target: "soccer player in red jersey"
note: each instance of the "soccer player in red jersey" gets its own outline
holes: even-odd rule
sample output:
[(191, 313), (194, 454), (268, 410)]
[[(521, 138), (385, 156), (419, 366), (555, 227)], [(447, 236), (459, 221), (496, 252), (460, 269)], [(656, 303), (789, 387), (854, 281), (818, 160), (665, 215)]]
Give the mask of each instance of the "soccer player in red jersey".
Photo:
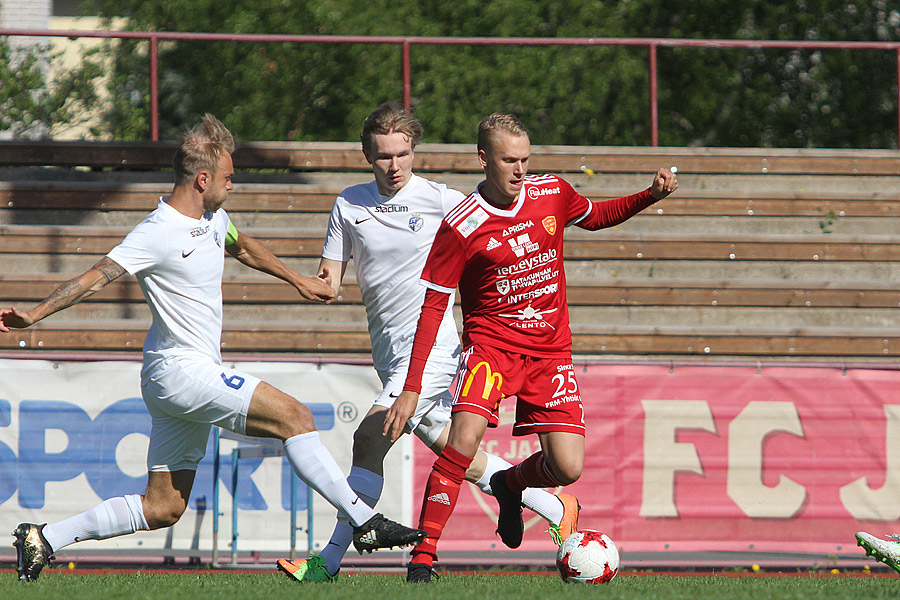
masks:
[(658, 169), (649, 188), (634, 195), (596, 203), (576, 193), (569, 183), (554, 175), (527, 175), (531, 147), (528, 131), (516, 116), (493, 113), (479, 124), (478, 155), (486, 177), (476, 190), (442, 221), (421, 277), (427, 290), (414, 341), (405, 388), (385, 417), (384, 433), (396, 440), (416, 405), (424, 365), (453, 291), (459, 287), (464, 324), (462, 356), (448, 442), (435, 463), (424, 493), (420, 524), (429, 536), (414, 548), (406, 580), (410, 582), (431, 582), (438, 540), (453, 509), (466, 471), (488, 426), (497, 427), (499, 403), (506, 396), (517, 395), (515, 435), (538, 434), (541, 450), (508, 470), (496, 472), (490, 483), (499, 505), (498, 534), (509, 548), (519, 547), (523, 534), (521, 495), (524, 488), (566, 486), (580, 478), (584, 461), (584, 428), (583, 409), (571, 356), (571, 341), (563, 264), (563, 229), (570, 225), (596, 230), (617, 225), (676, 190), (676, 177), (669, 169)]

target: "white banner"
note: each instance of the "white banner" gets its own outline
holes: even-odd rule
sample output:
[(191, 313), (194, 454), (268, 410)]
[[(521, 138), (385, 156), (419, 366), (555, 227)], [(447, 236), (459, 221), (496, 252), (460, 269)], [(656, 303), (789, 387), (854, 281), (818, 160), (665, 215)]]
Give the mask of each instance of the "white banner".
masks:
[[(0, 531), (12, 531), (18, 522), (55, 522), (88, 509), (110, 497), (143, 492), (146, 485), (146, 456), (151, 421), (139, 393), (140, 362), (55, 362), (32, 360), (0, 360)], [(382, 388), (372, 366), (295, 363), (228, 363), (238, 369), (254, 374), (311, 407), (324, 443), (346, 473), (350, 469), (353, 432)], [(238, 550), (287, 551), (290, 537), (290, 469), (285, 457), (246, 458), (239, 462), (238, 499)], [(207, 554), (212, 548), (213, 435), (198, 470), (188, 510), (173, 528), (69, 546), (66, 557), (76, 557), (79, 550), (155, 551), (195, 549)], [(378, 509), (387, 516), (408, 524), (413, 522), (410, 436), (405, 436), (389, 454), (385, 464), (386, 484)], [(238, 441), (221, 439), (219, 483), (220, 501), (219, 552), (230, 553), (232, 497), (231, 458)], [(314, 547), (320, 549), (329, 539), (337, 512), (321, 496), (314, 495)], [(303, 509), (298, 514), (297, 546), (305, 550), (307, 514)], [(299, 508), (306, 509), (306, 487), (300, 484)]]

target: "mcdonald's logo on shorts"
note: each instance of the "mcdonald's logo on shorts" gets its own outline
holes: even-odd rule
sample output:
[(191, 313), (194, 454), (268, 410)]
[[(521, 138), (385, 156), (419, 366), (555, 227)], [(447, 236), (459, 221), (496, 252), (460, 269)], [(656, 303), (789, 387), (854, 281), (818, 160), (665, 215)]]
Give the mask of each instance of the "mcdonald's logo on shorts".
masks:
[(482, 396), (483, 400), (489, 400), (493, 388), (495, 387), (499, 393), (503, 382), (502, 374), (493, 372), (490, 365), (485, 360), (477, 363), (474, 367), (470, 369), (464, 386), (462, 392), (462, 397), (468, 396), (470, 389), (482, 367), (484, 367), (484, 380)]

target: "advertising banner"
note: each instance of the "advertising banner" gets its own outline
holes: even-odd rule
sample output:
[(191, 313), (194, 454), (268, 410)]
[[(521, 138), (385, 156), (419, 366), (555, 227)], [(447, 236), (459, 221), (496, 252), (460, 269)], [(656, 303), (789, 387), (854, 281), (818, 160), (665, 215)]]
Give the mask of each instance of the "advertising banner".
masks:
[[(577, 386), (584, 400), (587, 429), (585, 467), (581, 479), (565, 489), (582, 503), (581, 527), (605, 530), (624, 552), (750, 551), (830, 553), (853, 552), (858, 529), (880, 534), (896, 531), (900, 508), (900, 371), (886, 369), (720, 365), (674, 366), (576, 363)], [(142, 492), (146, 483), (146, 454), (150, 420), (139, 394), (139, 363), (0, 360), (0, 526), (10, 532), (19, 521), (54, 522), (86, 510), (109, 497)], [(349, 471), (352, 434), (381, 387), (371, 366), (297, 363), (236, 363), (234, 367), (255, 374), (311, 406), (324, 443), (345, 471)], [(289, 547), (289, 468), (283, 456), (271, 456), (240, 460), (237, 498), (240, 550), (281, 551)], [(214, 447), (211, 440), (197, 476), (187, 513), (172, 529), (71, 546), (70, 551), (211, 550)], [(420, 443), (405, 436), (385, 462), (387, 480), (378, 510), (409, 525), (417, 521), (423, 488), (435, 456)], [(440, 551), (505, 550), (495, 533), (496, 502), (467, 483), (440, 543)], [(540, 449), (536, 436), (511, 436), (515, 397), (501, 403), (501, 425), (487, 432), (481, 448), (516, 464)], [(220, 553), (230, 552), (232, 496), (231, 455), (238, 442), (223, 438), (220, 453)], [(314, 548), (321, 548), (332, 532), (335, 510), (317, 495), (313, 502)], [(551, 550), (543, 520), (526, 510), (525, 550)], [(300, 485), (298, 547), (306, 548), (306, 493)]]
[[(55, 522), (84, 511), (110, 497), (143, 493), (146, 486), (146, 457), (151, 421), (140, 394), (140, 362), (58, 362), (23, 360), (0, 360), (0, 531), (12, 531), (18, 522)], [(312, 411), (323, 442), (346, 473), (351, 469), (352, 434), (380, 391), (381, 385), (371, 366), (297, 363), (228, 363), (235, 368), (257, 376), (305, 403)], [(259, 551), (287, 550), (290, 537), (290, 468), (286, 458), (266, 452), (238, 462), (238, 549)], [(196, 550), (210, 552), (212, 538), (213, 438), (211, 434), (205, 457), (198, 468), (188, 509), (178, 524), (169, 529), (74, 545), (66, 549), (69, 554), (81, 550)], [(379, 509), (392, 519), (412, 521), (409, 441), (407, 436), (389, 453), (386, 464), (397, 485), (386, 486)], [(232, 501), (232, 451), (241, 442), (222, 436), (219, 478), (220, 508), (219, 552), (230, 553)], [(313, 501), (314, 548), (321, 548), (331, 535), (337, 511), (316, 494)], [(306, 550), (306, 485), (298, 485), (298, 548)]]
[[(587, 430), (585, 468), (580, 480), (565, 490), (578, 496), (582, 507), (580, 527), (606, 531), (623, 551), (754, 551), (831, 553), (853, 551), (855, 531), (894, 532), (900, 511), (900, 371), (806, 367), (599, 365), (576, 365), (577, 382), (584, 402)], [(506, 549), (494, 532), (497, 503), (467, 483), (439, 545), (441, 551)], [(512, 437), (515, 397), (501, 403), (501, 426), (487, 431), (482, 448), (516, 464), (540, 448), (536, 436)], [(527, 510), (524, 550), (550, 549), (546, 523)], [(415, 449), (414, 488), (422, 490), (434, 458), (417, 445)]]

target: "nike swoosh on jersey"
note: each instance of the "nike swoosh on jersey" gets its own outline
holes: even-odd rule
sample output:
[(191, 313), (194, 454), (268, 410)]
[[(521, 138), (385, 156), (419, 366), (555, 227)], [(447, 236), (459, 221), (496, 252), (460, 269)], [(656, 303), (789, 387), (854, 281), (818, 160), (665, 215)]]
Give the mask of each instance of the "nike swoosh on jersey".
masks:
[(186, 258), (192, 254), (196, 249), (195, 247), (194, 249), (192, 249), (188, 252), (182, 251), (182, 258)]
[(355, 225), (359, 225), (360, 224), (371, 219), (373, 217), (368, 217), (370, 218), (360, 219), (357, 218), (355, 222)]

